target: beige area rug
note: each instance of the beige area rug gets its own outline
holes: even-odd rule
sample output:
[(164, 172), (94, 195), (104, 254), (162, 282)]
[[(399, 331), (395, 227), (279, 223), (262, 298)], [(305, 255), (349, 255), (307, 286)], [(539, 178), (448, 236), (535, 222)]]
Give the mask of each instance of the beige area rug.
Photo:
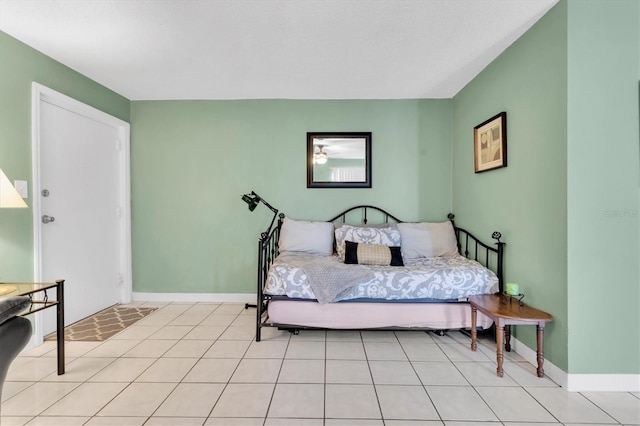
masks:
[[(124, 307), (115, 305), (68, 326), (65, 329), (65, 341), (103, 341), (114, 335), (148, 315), (158, 308), (140, 307)], [(56, 340), (56, 333), (53, 333), (45, 338), (45, 340)]]

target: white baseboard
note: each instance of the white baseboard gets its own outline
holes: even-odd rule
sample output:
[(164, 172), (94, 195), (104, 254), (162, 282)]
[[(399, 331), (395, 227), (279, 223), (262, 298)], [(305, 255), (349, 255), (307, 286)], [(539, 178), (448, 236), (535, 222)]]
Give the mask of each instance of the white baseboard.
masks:
[(569, 382), (567, 388), (570, 391), (585, 391), (636, 392), (640, 392), (640, 374), (569, 374), (568, 377)]
[[(640, 374), (569, 374), (552, 363), (545, 359), (543, 367), (546, 375), (568, 391), (572, 392), (595, 391), (628, 392), (640, 392)], [(521, 342), (517, 339), (512, 337), (511, 340), (512, 349), (526, 360), (535, 366), (537, 365), (536, 352)]]
[(166, 302), (233, 302), (237, 303), (256, 302), (256, 295), (249, 293), (151, 293), (133, 292), (133, 301)]

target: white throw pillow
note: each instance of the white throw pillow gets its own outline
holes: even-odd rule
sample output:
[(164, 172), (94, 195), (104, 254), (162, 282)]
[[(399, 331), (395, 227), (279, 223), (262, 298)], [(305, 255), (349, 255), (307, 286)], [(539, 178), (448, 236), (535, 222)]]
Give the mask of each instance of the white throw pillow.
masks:
[(337, 253), (341, 261), (344, 262), (345, 254), (345, 241), (351, 241), (357, 243), (374, 244), (388, 246), (401, 246), (401, 238), (400, 233), (397, 228), (391, 226), (382, 228), (355, 226), (344, 224), (335, 230), (336, 246)]
[(286, 252), (302, 252), (320, 255), (331, 255), (333, 251), (333, 224), (328, 222), (296, 221), (285, 217), (280, 231), (279, 244), (279, 250), (281, 253)]
[(450, 256), (458, 254), (457, 242), (454, 230), (451, 222), (436, 223), (425, 222), (419, 223), (400, 223), (397, 225), (402, 239), (402, 253), (404, 261), (415, 259), (442, 256)]

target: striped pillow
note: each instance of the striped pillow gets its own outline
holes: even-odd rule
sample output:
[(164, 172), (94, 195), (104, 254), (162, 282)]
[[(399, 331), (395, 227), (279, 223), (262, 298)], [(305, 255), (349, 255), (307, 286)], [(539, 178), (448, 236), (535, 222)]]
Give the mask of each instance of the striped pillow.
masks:
[(404, 266), (401, 253), (400, 246), (395, 246), (391, 247), (383, 245), (358, 243), (349, 241), (345, 241), (345, 264), (381, 265), (386, 266)]

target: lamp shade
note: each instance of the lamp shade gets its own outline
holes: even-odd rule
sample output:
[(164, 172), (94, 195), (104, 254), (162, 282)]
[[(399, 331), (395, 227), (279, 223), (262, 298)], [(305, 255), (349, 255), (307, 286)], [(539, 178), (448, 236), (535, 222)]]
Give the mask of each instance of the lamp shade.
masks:
[(242, 200), (248, 204), (248, 207), (251, 212), (254, 211), (260, 200), (260, 199), (256, 194), (252, 192), (252, 194), (245, 194), (242, 196)]
[(328, 157), (326, 153), (321, 150), (320, 152), (314, 154), (314, 162), (317, 164), (323, 164), (327, 163), (328, 159)]
[(9, 180), (1, 168), (0, 171), (0, 208), (24, 208), (28, 207), (26, 203)]

